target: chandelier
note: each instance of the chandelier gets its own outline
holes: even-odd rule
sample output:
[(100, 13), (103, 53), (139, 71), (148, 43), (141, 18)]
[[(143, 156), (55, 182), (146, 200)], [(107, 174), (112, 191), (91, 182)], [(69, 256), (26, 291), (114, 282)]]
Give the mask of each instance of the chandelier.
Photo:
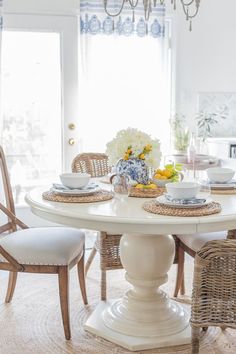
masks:
[[(190, 27), (189, 25), (190, 32), (192, 29), (192, 19), (197, 16), (200, 4), (200, 0), (179, 0), (181, 3), (187, 21), (190, 21)], [(129, 4), (131, 9), (133, 12), (133, 21), (135, 20), (135, 16), (134, 12), (139, 3), (139, 0), (121, 0), (121, 4), (120, 7), (116, 13), (111, 13), (108, 9), (109, 5), (109, 1), (107, 0), (103, 0), (104, 4), (104, 8), (107, 15), (110, 16), (115, 17), (120, 15), (125, 5), (125, 4)], [(165, 4), (165, 0), (142, 0), (143, 3), (145, 20), (148, 21), (151, 13), (152, 12), (152, 8), (157, 6), (157, 3), (164, 5)], [(174, 9), (176, 9), (176, 1), (178, 0), (171, 0), (171, 4), (172, 4)]]

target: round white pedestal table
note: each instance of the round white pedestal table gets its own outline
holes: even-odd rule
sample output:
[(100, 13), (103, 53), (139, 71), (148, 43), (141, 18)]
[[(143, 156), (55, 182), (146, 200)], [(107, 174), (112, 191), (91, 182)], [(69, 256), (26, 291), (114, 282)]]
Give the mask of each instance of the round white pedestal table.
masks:
[(121, 259), (126, 273), (125, 278), (133, 287), (120, 299), (100, 303), (85, 324), (86, 330), (133, 351), (190, 343), (189, 310), (187, 306), (169, 299), (168, 295), (160, 289), (160, 286), (168, 281), (168, 272), (173, 262), (175, 247), (173, 238), (169, 234), (190, 234), (198, 232), (222, 231), (236, 228), (236, 196), (213, 196), (215, 201), (221, 202), (222, 208), (222, 213), (203, 217), (176, 217), (164, 216), (148, 213), (142, 209), (142, 205), (146, 199), (140, 198), (131, 198), (117, 194), (112, 200), (98, 203), (66, 203), (50, 202), (42, 199), (42, 190), (38, 189), (27, 194), (26, 201), (30, 206), (33, 213), (38, 216), (47, 220), (69, 226), (123, 234), (121, 241)]

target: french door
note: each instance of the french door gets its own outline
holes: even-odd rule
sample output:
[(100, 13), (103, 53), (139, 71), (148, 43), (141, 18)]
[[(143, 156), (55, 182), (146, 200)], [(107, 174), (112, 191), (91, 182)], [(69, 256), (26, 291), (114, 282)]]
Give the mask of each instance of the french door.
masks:
[(36, 186), (49, 184), (54, 181), (62, 171), (69, 171), (72, 159), (80, 150), (78, 135), (78, 32), (76, 16), (60, 16), (20, 15), (10, 14), (4, 16), (4, 29), (2, 37), (1, 93), (0, 143), (4, 147), (10, 172), (16, 204), (21, 205), (25, 194), (28, 190)]

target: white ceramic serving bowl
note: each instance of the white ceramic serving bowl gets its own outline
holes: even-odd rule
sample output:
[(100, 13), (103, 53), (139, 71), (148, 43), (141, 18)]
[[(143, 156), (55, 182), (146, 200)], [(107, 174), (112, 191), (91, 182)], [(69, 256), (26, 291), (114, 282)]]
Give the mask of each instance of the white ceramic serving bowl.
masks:
[(65, 186), (71, 188), (80, 188), (85, 187), (88, 183), (91, 177), (91, 175), (87, 173), (64, 173), (60, 175), (61, 183)]
[(174, 154), (173, 153), (172, 158), (175, 164), (176, 163), (187, 163), (187, 155), (185, 154)]
[(205, 171), (207, 171), (207, 175), (210, 180), (211, 181), (217, 183), (224, 183), (228, 182), (234, 177), (235, 171), (232, 169), (228, 168), (216, 167), (211, 167), (213, 168), (209, 168)]
[(168, 195), (169, 195), (173, 198), (180, 199), (190, 199), (196, 197), (196, 196), (200, 189), (200, 185), (198, 183), (194, 182), (175, 182), (173, 183), (167, 183), (166, 186), (165, 185)]
[(166, 180), (162, 179), (158, 179), (153, 177), (152, 179), (153, 183), (157, 185), (159, 187), (166, 187), (164, 186), (168, 183), (172, 183), (170, 179), (168, 180), (167, 178)]

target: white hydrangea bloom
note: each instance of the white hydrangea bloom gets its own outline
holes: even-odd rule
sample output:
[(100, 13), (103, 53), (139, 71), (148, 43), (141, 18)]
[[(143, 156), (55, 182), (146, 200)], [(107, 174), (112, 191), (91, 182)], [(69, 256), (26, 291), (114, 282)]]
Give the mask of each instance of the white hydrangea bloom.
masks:
[(129, 128), (124, 130), (119, 131), (116, 136), (113, 140), (107, 143), (106, 148), (106, 153), (109, 157), (109, 161), (111, 165), (115, 165), (120, 158), (123, 158), (126, 151), (129, 146), (132, 146), (132, 150), (135, 157), (137, 157), (143, 150), (146, 145), (149, 144), (152, 146), (152, 151), (145, 156), (145, 160), (148, 166), (155, 168), (159, 166), (161, 157), (160, 144), (159, 139), (152, 139), (151, 136), (134, 128)]

